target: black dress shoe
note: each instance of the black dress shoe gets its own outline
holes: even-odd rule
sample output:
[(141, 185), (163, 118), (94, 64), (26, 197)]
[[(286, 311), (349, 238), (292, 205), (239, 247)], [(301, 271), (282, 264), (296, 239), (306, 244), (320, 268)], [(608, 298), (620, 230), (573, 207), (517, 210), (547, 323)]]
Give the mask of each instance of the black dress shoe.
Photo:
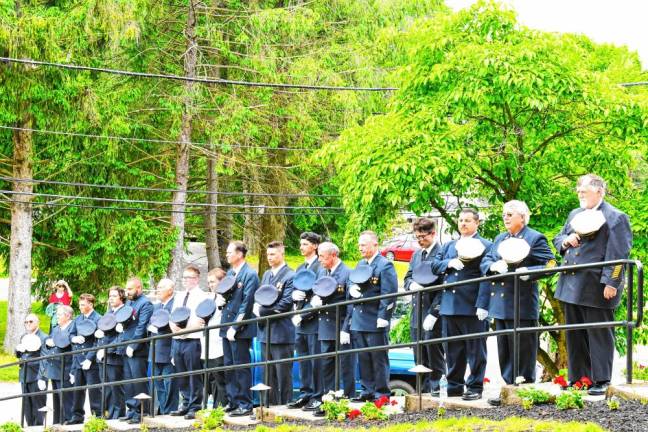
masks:
[(609, 384), (607, 383), (596, 383), (598, 384), (595, 384), (588, 390), (588, 394), (594, 396), (601, 396), (606, 394)]
[(63, 425), (70, 425), (83, 424), (83, 419), (72, 419), (64, 422)]
[(231, 412), (237, 409), (235, 408), (237, 407), (232, 406), (228, 404), (224, 407), (224, 411), (227, 413)]
[(369, 401), (374, 401), (374, 399), (372, 396), (366, 395), (362, 395), (353, 398), (349, 401), (354, 402), (363, 403)]
[(481, 399), (483, 393), (469, 390), (462, 394), (462, 400), (471, 401), (477, 400)]
[(132, 416), (124, 415), (126, 416), (122, 416), (117, 419), (121, 421), (126, 421), (130, 419), (131, 417)]
[(487, 401), (488, 404), (492, 406), (501, 406), (501, 400), (498, 396), (498, 398), (489, 398)]
[(322, 402), (318, 400), (314, 399), (308, 402), (308, 404), (301, 409), (304, 411), (315, 411), (319, 409), (322, 404)]
[(326, 412), (320, 407), (315, 411), (313, 412), (313, 416), (318, 417), (324, 417), (326, 416)]
[(431, 394), (432, 397), (440, 397), (440, 390), (432, 390), (430, 394)]
[(183, 416), (187, 414), (188, 412), (188, 410), (186, 409), (179, 409), (175, 411), (173, 411), (169, 414), (172, 416)]
[(129, 424), (138, 424), (140, 423), (140, 419), (135, 417), (132, 417), (131, 419), (126, 422)]
[(196, 416), (194, 411), (190, 411), (183, 417), (188, 420), (192, 420), (196, 418)]
[(307, 398), (299, 398), (287, 404), (287, 408), (292, 409), (297, 409), (301, 408), (305, 406), (310, 402)]
[(247, 410), (239, 407), (235, 410), (229, 413), (230, 416), (237, 417), (243, 416), (250, 415), (252, 414), (252, 410), (250, 409)]

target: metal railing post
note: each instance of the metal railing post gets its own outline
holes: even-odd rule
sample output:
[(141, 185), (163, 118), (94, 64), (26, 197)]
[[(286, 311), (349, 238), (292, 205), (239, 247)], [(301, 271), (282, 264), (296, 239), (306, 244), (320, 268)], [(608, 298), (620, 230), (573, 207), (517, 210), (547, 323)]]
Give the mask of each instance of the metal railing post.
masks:
[[(634, 289), (633, 282), (634, 284), (633, 270), (629, 265), (625, 265), (628, 277), (627, 298), (627, 314), (626, 318), (627, 322), (626, 327), (626, 383), (631, 385), (633, 377), (633, 352), (632, 354), (633, 346), (633, 331), (634, 327), (633, 314), (633, 295)], [(610, 330), (614, 333), (614, 327)]]
[(64, 383), (65, 373), (65, 357), (64, 353), (61, 353), (61, 366), (60, 379), (61, 377), (59, 392), (59, 420), (61, 425), (65, 422), (64, 413), (63, 389), (65, 385)]
[(104, 355), (102, 361), (102, 375), (101, 398), (101, 408), (102, 418), (105, 418), (106, 408), (106, 399), (105, 401), (106, 393), (107, 369), (107, 360), (108, 354), (104, 348)]
[(151, 391), (151, 397), (150, 402), (151, 414), (150, 412), (151, 417), (155, 417), (155, 413), (156, 409), (155, 407), (156, 397), (156, 377), (155, 379), (156, 371), (156, 338), (151, 341), (151, 377), (150, 381)]
[[(416, 307), (416, 321), (417, 325), (416, 334), (416, 353), (415, 362), (422, 365), (422, 356), (421, 337), (423, 333), (422, 322), (422, 294), (420, 291), (416, 293), (417, 304)], [(416, 373), (416, 388), (417, 394), (419, 401), (419, 410), (421, 410), (422, 387), (421, 378), (422, 373)]]
[(205, 348), (205, 359), (203, 367), (204, 373), (203, 378), (204, 382), (203, 389), (203, 397), (202, 406), (204, 410), (207, 406), (208, 398), (209, 390), (208, 392), (209, 380), (209, 373), (206, 371), (209, 366), (209, 352), (210, 342), (209, 331), (208, 329), (209, 325), (207, 322), (204, 328)]
[(518, 332), (518, 328), (520, 324), (520, 302), (519, 283), (519, 279), (518, 275), (514, 274), (514, 306), (513, 339), (513, 378), (514, 385), (518, 385), (517, 381), (517, 377), (519, 373), (519, 347), (520, 345), (519, 340), (520, 336)]
[(335, 368), (334, 369), (335, 382), (334, 389), (336, 393), (339, 390), (340, 384), (340, 370), (339, 372), (340, 364), (339, 352), (340, 348), (340, 330), (341, 332), (339, 316), (340, 308), (337, 304), (335, 310), (335, 329), (336, 327), (335, 336), (335, 351), (334, 364)]
[[(264, 373), (264, 380), (266, 385), (270, 385), (269, 378), (270, 377), (269, 364), (268, 365), (270, 350), (271, 333), (270, 320), (269, 315), (266, 319), (266, 331), (265, 350)], [(269, 409), (269, 395), (266, 390), (265, 399), (265, 406)], [(275, 391), (278, 389), (273, 389), (271, 390)], [(260, 400), (260, 404), (264, 403)]]

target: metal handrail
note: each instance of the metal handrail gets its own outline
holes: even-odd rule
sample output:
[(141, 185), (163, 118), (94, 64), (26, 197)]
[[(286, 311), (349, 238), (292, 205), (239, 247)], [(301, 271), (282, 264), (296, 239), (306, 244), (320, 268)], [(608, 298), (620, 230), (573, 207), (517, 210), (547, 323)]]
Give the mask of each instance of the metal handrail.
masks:
[[(517, 376), (519, 365), (519, 337), (521, 333), (537, 333), (545, 331), (572, 330), (591, 328), (625, 327), (628, 347), (626, 381), (632, 382), (632, 330), (642, 325), (644, 300), (643, 295), (643, 265), (639, 260), (618, 260), (507, 273), (470, 279), (413, 290), (355, 299), (314, 307), (309, 311), (314, 312), (336, 308), (336, 338), (335, 351), (328, 353), (311, 354), (297, 357), (269, 360), (266, 351), (265, 360), (229, 366), (205, 367), (196, 370), (156, 376), (150, 376), (110, 382), (105, 382), (105, 367), (101, 383), (24, 393), (0, 398), (0, 402), (17, 398), (47, 394), (82, 390), (102, 387), (102, 412), (104, 412), (104, 397), (105, 387), (150, 381), (153, 393), (155, 380), (175, 378), (201, 374), (206, 377), (209, 373), (223, 371), (264, 366), (267, 380), (269, 365), (298, 361), (304, 361), (332, 357), (336, 358), (335, 366), (336, 390), (339, 384), (339, 356), (372, 351), (380, 351), (397, 348), (414, 348), (420, 353), (421, 345), (482, 338), (510, 334), (514, 335), (514, 376)], [(527, 327), (519, 327), (519, 276), (545, 276), (568, 271), (611, 266), (624, 264), (628, 269), (627, 320), (619, 321)], [(514, 277), (514, 328), (429, 339), (421, 339), (422, 294), (469, 284), (502, 280)], [(398, 344), (391, 344), (361, 348), (340, 349), (339, 337), (340, 327), (340, 310), (345, 306), (413, 295), (418, 297), (418, 319), (419, 323), (416, 341)], [(300, 309), (281, 313), (238, 321), (208, 325), (200, 329), (185, 330), (175, 333), (163, 334), (60, 353), (41, 356), (0, 365), (0, 369), (7, 367), (56, 358), (62, 358), (88, 352), (140, 343), (152, 342), (151, 361), (155, 361), (155, 342), (161, 339), (202, 332), (208, 347), (210, 331), (235, 325), (239, 326), (266, 322), (266, 330), (270, 331), (270, 321), (303, 313)], [(637, 320), (632, 320), (634, 277), (632, 267), (637, 269)], [(420, 377), (417, 377), (417, 391), (420, 395)], [(107, 357), (105, 355), (102, 363), (106, 365)], [(203, 406), (208, 402), (203, 397)], [(203, 393), (207, 392), (206, 382)], [(154, 406), (154, 396), (150, 405)]]

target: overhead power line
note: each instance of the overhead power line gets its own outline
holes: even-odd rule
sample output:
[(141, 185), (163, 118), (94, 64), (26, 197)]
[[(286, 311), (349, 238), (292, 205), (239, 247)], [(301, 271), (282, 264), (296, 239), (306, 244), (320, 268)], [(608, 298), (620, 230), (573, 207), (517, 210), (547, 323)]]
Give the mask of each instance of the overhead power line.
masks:
[(261, 210), (270, 209), (295, 209), (318, 210), (344, 210), (340, 207), (312, 206), (285, 206), (263, 205), (231, 204), (217, 203), (218, 204), (188, 202), (180, 204), (167, 201), (141, 200), (98, 197), (75, 195), (76, 196), (69, 195), (7, 190), (0, 189), (0, 194), (29, 196), (61, 199), (80, 200), (88, 200), (102, 202), (132, 204), (149, 204), (171, 206), (185, 205), (191, 207), (216, 208), (241, 208)]
[(100, 184), (69, 182), (47, 180), (18, 178), (12, 177), (0, 176), (0, 181), (14, 182), (19, 183), (29, 183), (55, 185), (80, 187), (101, 188), (108, 189), (141, 191), (154, 192), (183, 192), (191, 194), (221, 195), (228, 196), (250, 196), (273, 197), (300, 198), (311, 198), (315, 197), (334, 198), (339, 197), (339, 195), (313, 194), (299, 194), (277, 193), (248, 192), (232, 191), (215, 191), (193, 190), (180, 191), (180, 190), (168, 188), (157, 188), (130, 186)]
[[(103, 210), (116, 211), (139, 211), (165, 213), (180, 213), (198, 215), (206, 215), (207, 211), (178, 210), (168, 209), (159, 209), (139, 207), (127, 207), (105, 206), (65, 203), (48, 201), (46, 202), (33, 202), (27, 203), (33, 206), (42, 206), (65, 207)], [(272, 216), (311, 216), (334, 215), (340, 215), (340, 212), (311, 212), (307, 213), (301, 212), (253, 212), (231, 211), (223, 211), (219, 210), (217, 214), (237, 215)], [(0, 202), (27, 204), (23, 201), (13, 200), (8, 198), (0, 197)]]
[(176, 75), (138, 72), (106, 68), (95, 67), (63, 63), (41, 61), (30, 59), (21, 59), (9, 57), (0, 57), (0, 61), (38, 66), (43, 66), (60, 68), (72, 70), (90, 71), (143, 78), (154, 78), (190, 82), (195, 82), (207, 84), (229, 85), (253, 87), (291, 89), (316, 90), (339, 91), (359, 91), (380, 92), (397, 90), (397, 88), (387, 87), (355, 87), (314, 85), (241, 81), (239, 80), (234, 80), (194, 77), (188, 77)]
[[(0, 129), (3, 129), (55, 135), (86, 138), (102, 140), (116, 140), (134, 142), (142, 142), (160, 144), (185, 144), (196, 147), (209, 149), (213, 144), (201, 142), (185, 142), (173, 140), (139, 138), (119, 136), (90, 134), (60, 131), (28, 128), (5, 125), (0, 125)], [(239, 144), (233, 144), (213, 143), (220, 147), (240, 148), (266, 150), (297, 151), (308, 151), (313, 149), (298, 147), (278, 147), (262, 146)]]

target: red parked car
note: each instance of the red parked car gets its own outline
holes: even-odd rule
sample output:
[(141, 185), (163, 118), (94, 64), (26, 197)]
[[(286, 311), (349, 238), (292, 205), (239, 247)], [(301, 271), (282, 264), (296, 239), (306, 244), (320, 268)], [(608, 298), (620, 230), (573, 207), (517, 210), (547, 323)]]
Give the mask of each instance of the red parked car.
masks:
[(414, 252), (420, 248), (414, 234), (406, 234), (397, 236), (385, 242), (381, 248), (380, 254), (392, 261), (400, 261), (409, 262)]

